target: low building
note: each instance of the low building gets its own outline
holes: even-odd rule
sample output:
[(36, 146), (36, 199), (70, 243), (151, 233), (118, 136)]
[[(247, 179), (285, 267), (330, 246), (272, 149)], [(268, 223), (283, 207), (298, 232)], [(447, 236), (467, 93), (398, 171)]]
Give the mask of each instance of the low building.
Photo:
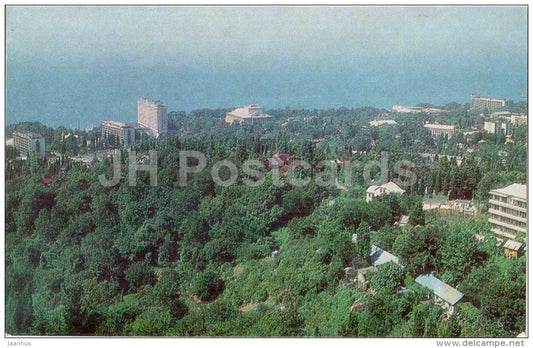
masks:
[(366, 200), (367, 202), (371, 202), (374, 198), (384, 194), (397, 193), (402, 194), (406, 191), (393, 182), (391, 181), (387, 183), (382, 185), (376, 186), (378, 185), (372, 185), (367, 189), (366, 194)]
[(369, 122), (370, 126), (378, 127), (384, 125), (398, 125), (398, 123), (394, 120), (388, 119), (386, 120), (374, 120)]
[(442, 109), (431, 107), (411, 106), (393, 105), (392, 108), (392, 112), (403, 113), (421, 113), (423, 112), (428, 114), (443, 113), (447, 112), (448, 111)]
[[(383, 265), (389, 262), (393, 262), (403, 268), (399, 261), (398, 257), (380, 248), (373, 244), (371, 247), (370, 255), (369, 255), (372, 262), (372, 266), (357, 269), (357, 274), (355, 277), (351, 277), (359, 283), (359, 287), (363, 290), (368, 290), (368, 285), (367, 274), (369, 271), (376, 272), (378, 266)], [(348, 275), (346, 268), (344, 272)], [(353, 270), (350, 271), (353, 272)]]
[(437, 137), (444, 136), (450, 139), (454, 136), (455, 132), (455, 126), (451, 125), (448, 125), (434, 124), (427, 123), (423, 126), (426, 128), (430, 131), (432, 136), (436, 138)]
[(434, 300), (436, 304), (439, 304), (450, 311), (450, 313), (453, 313), (454, 305), (460, 301), (464, 296), (461, 292), (447, 284), (443, 282), (439, 279), (435, 277), (431, 274), (423, 274), (418, 276), (415, 280), (415, 282), (429, 289), (433, 292), (434, 296)]
[(509, 117), (511, 116), (511, 112), (507, 111), (502, 111), (498, 112), (495, 112), (491, 113), (490, 117), (493, 118), (506, 117), (504, 118)]
[(503, 246), (503, 250), (506, 257), (511, 258), (511, 257), (518, 258), (521, 254), (523, 250), (523, 243), (518, 242), (513, 240), (507, 240)]
[(128, 146), (132, 144), (135, 140), (135, 128), (128, 124), (116, 121), (107, 120), (102, 123), (102, 138), (106, 141), (111, 145), (117, 145)]
[(392, 112), (405, 113), (421, 113), (423, 108), (421, 107), (416, 107), (397, 105), (393, 105), (392, 108)]
[(514, 114), (510, 116), (510, 121), (512, 125), (517, 126), (523, 125), (527, 125), (527, 117), (526, 115), (522, 115)]
[(491, 190), (489, 193), (489, 218), (488, 220), (491, 225), (491, 230), (496, 235), (514, 240), (517, 238), (525, 239), (527, 231), (527, 185), (516, 183), (503, 188)]
[(21, 156), (25, 156), (38, 155), (45, 157), (46, 151), (45, 138), (40, 134), (27, 131), (14, 131), (13, 134), (13, 138), (14, 146), (19, 152)]
[(247, 106), (238, 108), (232, 111), (226, 113), (225, 122), (231, 124), (235, 122), (241, 123), (260, 123), (272, 118), (272, 116), (264, 113), (264, 108), (256, 104), (252, 104)]

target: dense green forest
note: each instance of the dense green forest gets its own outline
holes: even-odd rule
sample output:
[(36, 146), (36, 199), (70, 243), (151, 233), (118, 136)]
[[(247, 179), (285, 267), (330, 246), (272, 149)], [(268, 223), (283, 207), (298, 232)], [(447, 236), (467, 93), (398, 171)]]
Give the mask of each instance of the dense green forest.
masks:
[[(394, 115), (399, 126), (368, 127), (368, 121), (378, 118), (383, 110), (365, 108), (322, 110), (270, 110), (274, 120), (264, 125), (227, 126), (221, 118), (226, 110), (199, 110), (189, 114), (175, 113), (170, 125), (181, 133), (177, 137), (143, 140), (132, 145), (140, 161), (151, 150), (157, 150), (158, 186), (151, 186), (148, 172), (138, 172), (136, 186), (128, 186), (127, 149), (120, 150), (123, 161), (122, 179), (118, 185), (105, 188), (97, 178), (102, 174), (112, 178), (112, 158), (96, 161), (89, 167), (69, 161), (68, 156), (99, 150), (98, 131), (54, 130), (35, 123), (8, 126), (7, 134), (16, 129), (31, 129), (45, 135), (49, 150), (66, 156), (60, 162), (34, 158), (18, 162), (14, 148), (6, 148), (6, 330), (8, 334), (31, 335), (238, 336), (461, 337), (513, 337), (526, 328), (526, 257), (506, 259), (492, 236), (485, 216), (439, 216), (422, 210), (422, 196), (437, 194), (474, 201), (483, 206), (490, 189), (526, 180), (527, 154), (527, 126), (516, 127), (511, 141), (481, 133), (478, 138), (432, 139), (423, 125), (426, 120), (444, 122), (441, 115)], [(227, 159), (239, 165), (250, 158), (262, 161), (278, 153), (289, 153), (314, 165), (325, 159), (359, 161), (352, 174), (352, 185), (343, 191), (337, 187), (274, 185), (272, 172), (265, 170), (265, 183), (255, 187), (244, 185), (242, 174), (234, 185), (223, 187), (213, 183), (210, 169), (218, 160)], [(392, 180), (396, 175), (392, 167), (399, 160), (412, 160), (417, 179), (404, 195), (384, 195), (366, 203), (363, 164), (381, 159), (386, 152)], [(419, 274), (431, 272), (466, 295), (449, 317), (440, 306), (426, 303), (430, 292), (413, 281)], [(372, 244), (398, 255), (404, 267), (389, 262), (368, 275), (371, 291), (366, 291), (347, 279), (346, 267), (356, 269), (370, 265), (369, 255)], [(208, 169), (190, 176), (186, 186), (179, 185), (179, 151), (198, 150), (208, 158)], [(468, 114), (461, 105), (454, 105), (446, 120), (465, 128), (479, 123), (483, 116)], [(400, 227), (397, 223), (402, 215), (410, 215), (409, 225)], [(80, 137), (61, 140), (64, 132), (77, 133)], [(438, 154), (435, 160), (420, 157), (421, 153)], [(461, 156), (460, 164), (444, 155)], [(43, 177), (51, 178), (51, 184), (43, 184)], [(475, 235), (485, 235), (485, 241), (478, 240)], [(347, 175), (340, 169), (341, 180)]]

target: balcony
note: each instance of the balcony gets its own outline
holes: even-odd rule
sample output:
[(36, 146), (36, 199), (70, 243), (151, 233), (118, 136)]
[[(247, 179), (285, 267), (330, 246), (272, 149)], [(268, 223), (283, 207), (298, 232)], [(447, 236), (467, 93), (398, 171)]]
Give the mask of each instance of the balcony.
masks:
[(521, 212), (523, 212), (527, 213), (527, 208), (525, 207), (521, 207), (507, 203), (492, 199), (489, 199), (489, 203), (493, 205), (499, 206), (507, 208)]
[(489, 213), (495, 215), (504, 217), (517, 221), (524, 223), (527, 223), (527, 219), (513, 214), (506, 213), (502, 211), (497, 210), (492, 208), (489, 208)]
[(499, 220), (493, 218), (489, 218), (488, 220), (491, 224), (504, 227), (508, 229), (510, 229), (519, 232), (523, 234), (526, 234), (526, 228), (521, 227), (506, 223)]

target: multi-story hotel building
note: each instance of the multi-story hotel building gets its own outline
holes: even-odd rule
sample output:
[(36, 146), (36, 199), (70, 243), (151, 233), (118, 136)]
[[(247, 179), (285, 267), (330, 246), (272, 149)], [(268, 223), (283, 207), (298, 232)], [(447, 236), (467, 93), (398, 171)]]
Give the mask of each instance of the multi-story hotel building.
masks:
[(235, 110), (226, 113), (226, 122), (231, 124), (234, 122), (244, 123), (242, 122), (252, 123), (261, 122), (272, 118), (272, 116), (264, 113), (264, 107), (254, 104), (252, 104), (247, 106), (235, 109)]
[(489, 133), (498, 135), (503, 134), (507, 136), (507, 135), (511, 135), (513, 131), (513, 128), (512, 123), (508, 122), (494, 121), (485, 121), (484, 124), (484, 130)]
[(167, 133), (168, 129), (167, 114), (167, 109), (165, 104), (161, 102), (143, 98), (139, 98), (137, 102), (138, 119), (138, 123), (143, 126), (149, 129), (153, 132), (156, 137), (163, 134)]
[(489, 111), (495, 110), (506, 106), (506, 101), (502, 99), (494, 99), (486, 97), (480, 97), (472, 94), (470, 102), (470, 111), (483, 111), (486, 109)]
[(135, 128), (127, 124), (120, 122), (107, 120), (102, 123), (102, 138), (106, 140), (109, 144), (113, 145), (117, 145), (128, 146), (135, 140)]
[(424, 127), (429, 129), (433, 137), (436, 137), (445, 136), (449, 139), (451, 139), (455, 133), (455, 126), (451, 125), (447, 125), (435, 124), (425, 123)]
[(45, 140), (43, 136), (39, 134), (25, 131), (17, 131), (13, 133), (14, 143), (14, 147), (19, 151), (22, 156), (28, 156), (36, 154), (45, 157), (45, 151), (46, 153), (45, 144)]
[(489, 222), (492, 228), (492, 232), (498, 236), (514, 240), (518, 239), (525, 240), (527, 231), (527, 185), (521, 184), (513, 184), (503, 188), (490, 190), (489, 209)]

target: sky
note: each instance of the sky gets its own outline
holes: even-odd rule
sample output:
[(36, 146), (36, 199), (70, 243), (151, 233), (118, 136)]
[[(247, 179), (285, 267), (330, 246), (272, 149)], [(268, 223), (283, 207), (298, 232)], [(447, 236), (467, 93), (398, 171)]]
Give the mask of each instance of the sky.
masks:
[(14, 6), (7, 6), (6, 22), (7, 123), (43, 119), (51, 125), (68, 125), (74, 119), (96, 123), (108, 118), (135, 121), (135, 98), (142, 96), (164, 100), (172, 111), (209, 107), (229, 107), (258, 102), (268, 107), (326, 107), (339, 104), (349, 107), (370, 105), (390, 108), (391, 104), (463, 102), (467, 102), (470, 92), (517, 100), (527, 87), (527, 7), (437, 7), (366, 7), (352, 6), (330, 7), (263, 7), (188, 7)]

